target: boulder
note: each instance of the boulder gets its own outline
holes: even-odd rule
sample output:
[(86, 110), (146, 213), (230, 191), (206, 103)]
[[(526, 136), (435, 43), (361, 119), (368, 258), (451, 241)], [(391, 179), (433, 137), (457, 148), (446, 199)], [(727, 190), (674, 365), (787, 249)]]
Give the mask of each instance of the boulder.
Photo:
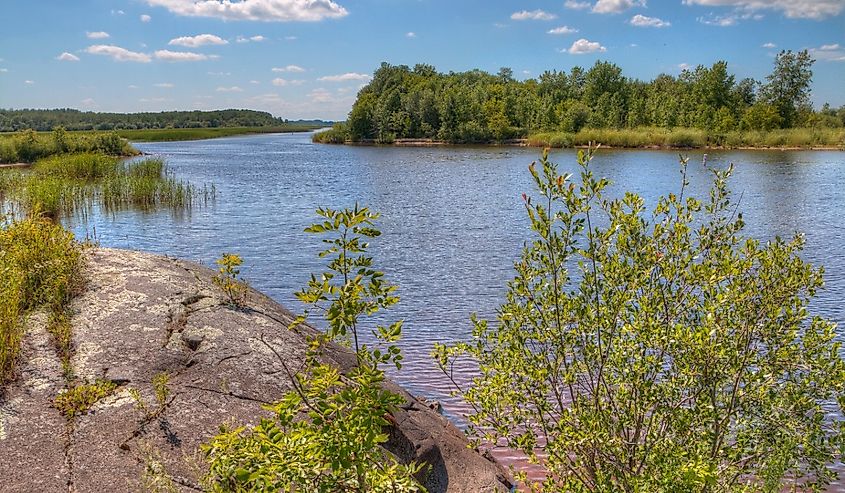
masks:
[[(249, 289), (244, 310), (229, 307), (222, 292), (211, 281), (215, 271), (194, 263), (135, 251), (95, 248), (86, 251), (84, 292), (72, 302), (74, 351), (71, 368), (79, 381), (108, 380), (118, 385), (115, 393), (97, 403), (87, 412), (68, 421), (53, 405), (54, 398), (65, 386), (65, 376), (46, 329), (46, 316), (30, 316), (19, 376), (0, 394), (0, 489), (5, 492), (75, 492), (136, 491), (147, 489), (164, 470), (182, 491), (198, 491), (204, 466), (197, 447), (218, 432), (221, 424), (251, 424), (268, 415), (260, 406), (275, 400), (291, 389), (291, 382), (268, 343), (292, 366), (303, 360), (307, 337), (315, 332), (311, 327), (288, 328), (295, 316), (267, 296)], [(422, 484), (431, 492), (507, 492), (510, 486), (504, 468), (470, 448), (464, 434), (444, 417), (390, 381), (387, 386), (407, 400), (395, 413), (387, 449), (402, 461), (423, 461), (431, 467)], [(156, 401), (151, 380), (163, 371), (169, 375), (170, 395), (161, 413), (151, 416)], [(326, 359), (345, 371), (355, 364), (355, 354), (339, 345), (328, 347)], [(143, 413), (129, 389), (137, 390), (149, 410)]]

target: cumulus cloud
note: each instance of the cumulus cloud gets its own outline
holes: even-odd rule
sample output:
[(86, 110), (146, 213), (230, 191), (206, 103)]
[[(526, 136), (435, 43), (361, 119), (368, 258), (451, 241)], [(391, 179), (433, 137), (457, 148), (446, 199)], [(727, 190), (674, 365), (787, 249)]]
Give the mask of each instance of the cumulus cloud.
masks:
[(33, 85), (36, 83), (32, 80), (24, 80), (24, 83), (27, 85)]
[(80, 60), (78, 56), (75, 55), (68, 52), (63, 52), (63, 53), (57, 56), (55, 60), (64, 61), (75, 62)]
[(158, 50), (154, 52), (155, 59), (171, 62), (185, 62), (202, 61), (219, 58), (215, 55), (208, 55), (192, 52), (179, 52), (167, 50)]
[(691, 69), (691, 65), (687, 63), (681, 63), (676, 66), (682, 71), (686, 70), (690, 70)]
[(216, 90), (218, 92), (228, 93), (243, 92), (243, 89), (237, 86), (233, 86), (229, 87), (217, 87)]
[(592, 12), (602, 14), (617, 14), (634, 7), (645, 6), (646, 4), (645, 0), (598, 0), (592, 9)]
[(358, 81), (362, 81), (370, 79), (371, 75), (351, 72), (337, 75), (324, 76), (317, 79), (319, 81), (335, 82)]
[(415, 38), (417, 36), (415, 32), (407, 32), (406, 35), (406, 37), (411, 38)]
[(146, 14), (142, 14), (140, 17), (140, 21), (144, 23), (146, 23), (150, 22), (152, 18), (151, 16)]
[(116, 61), (125, 62), (132, 62), (147, 63), (151, 61), (152, 57), (149, 55), (144, 53), (134, 52), (118, 46), (110, 45), (93, 45), (88, 47), (85, 51), (90, 54), (107, 56)]
[(153, 86), (160, 88), (171, 88), (175, 87), (174, 84), (170, 83), (157, 83)]
[(838, 44), (828, 44), (815, 48), (811, 48), (809, 51), (813, 58), (822, 61), (845, 62), (845, 48)]
[(276, 67), (272, 68), (272, 72), (283, 73), (287, 72), (290, 73), (301, 73), (307, 70), (297, 65), (288, 65), (284, 67)]
[(237, 43), (260, 42), (265, 41), (267, 38), (261, 35), (257, 35), (249, 37), (248, 37), (240, 35), (236, 37), (236, 41)]
[(103, 31), (99, 31), (97, 32), (86, 32), (86, 37), (90, 39), (103, 39), (108, 38), (110, 37), (109, 33)]
[(544, 10), (536, 9), (538, 10), (529, 11), (525, 10), (513, 13), (510, 17), (513, 20), (521, 21), (528, 20), (540, 20), (544, 21), (556, 19), (557, 15), (543, 11)]
[(776, 45), (775, 44), (771, 42), (768, 42), (761, 45), (763, 48), (772, 49), (776, 47)]
[(818, 20), (838, 15), (845, 10), (845, 1), (841, 0), (682, 0), (685, 5), (698, 5), (712, 7), (731, 7), (740, 12), (755, 12), (769, 10), (783, 13), (788, 18), (806, 18)]
[(547, 31), (548, 34), (557, 35), (563, 35), (570, 34), (578, 32), (578, 29), (573, 28), (566, 26), (560, 26)]
[(568, 0), (564, 2), (564, 7), (568, 9), (577, 10), (584, 10), (588, 9), (592, 6), (590, 2), (586, 1)]
[(183, 16), (202, 17), (209, 17), (227, 20), (244, 20), (274, 22), (303, 21), (319, 21), (329, 18), (339, 18), (348, 15), (348, 11), (342, 6), (331, 0), (176, 0), (146, 0), (148, 5), (163, 7), (172, 13)]
[(305, 81), (299, 80), (290, 80), (282, 78), (276, 78), (271, 81), (274, 86), (284, 87), (290, 85), (300, 85)]
[(650, 17), (639, 14), (637, 14), (630, 19), (629, 23), (634, 26), (639, 27), (652, 27), (659, 28), (672, 26), (670, 22), (661, 20), (661, 19), (654, 17)]
[(593, 42), (583, 38), (581, 38), (574, 42), (571, 47), (567, 51), (571, 54), (585, 54), (601, 52), (605, 52), (607, 49), (598, 42)]
[(228, 41), (212, 34), (201, 34), (194, 36), (184, 36), (173, 39), (169, 41), (168, 45), (175, 45), (195, 48), (206, 45), (223, 45), (228, 44)]

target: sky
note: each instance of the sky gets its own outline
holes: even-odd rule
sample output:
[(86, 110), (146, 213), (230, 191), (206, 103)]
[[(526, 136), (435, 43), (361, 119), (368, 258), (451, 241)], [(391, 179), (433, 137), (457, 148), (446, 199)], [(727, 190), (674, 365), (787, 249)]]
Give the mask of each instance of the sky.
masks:
[(257, 109), (286, 119), (344, 119), (361, 88), (381, 62), (410, 65), (427, 62), (443, 72), (479, 69), (495, 73), (501, 67), (510, 67), (518, 79), (534, 78), (546, 70), (591, 66), (598, 60), (614, 61), (630, 77), (649, 80), (662, 73), (677, 75), (681, 70), (724, 60), (737, 78), (751, 77), (761, 81), (771, 72), (775, 55), (781, 50), (809, 50), (815, 59), (812, 101), (818, 107), (828, 101), (834, 108), (845, 104), (845, 0), (448, 0), (2, 0), (3, 27), (0, 31), (0, 108), (77, 108), (83, 110), (119, 112), (238, 108)]

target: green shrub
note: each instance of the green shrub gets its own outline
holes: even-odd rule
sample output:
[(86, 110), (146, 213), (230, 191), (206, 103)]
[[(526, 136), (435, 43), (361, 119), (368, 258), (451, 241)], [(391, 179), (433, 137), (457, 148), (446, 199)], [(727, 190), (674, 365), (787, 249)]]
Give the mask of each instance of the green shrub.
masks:
[(743, 224), (726, 186), (732, 170), (716, 171), (708, 201), (686, 196), (686, 161), (682, 163), (680, 191), (659, 199), (650, 213), (643, 198), (631, 192), (613, 201), (602, 196), (608, 180), (595, 178), (589, 168), (592, 152), (579, 152), (580, 181), (559, 173), (545, 152), (538, 167), (529, 167), (538, 193), (524, 198), (534, 236), (515, 263), (516, 273), (494, 323), (474, 318), (472, 340), (452, 346), (436, 346), (437, 362), (446, 374), (458, 358), (469, 358), (479, 370), (469, 387), (458, 392), (470, 406), (471, 433), (479, 440), (516, 448), (548, 472), (537, 488), (542, 491), (820, 491), (833, 479), (845, 440), (839, 417), (845, 404), (845, 368), (833, 323), (811, 313), (808, 302), (823, 285), (822, 272), (801, 260), (802, 236), (762, 243), (741, 235)]
[(105, 380), (99, 380), (93, 383), (78, 385), (70, 388), (59, 394), (54, 401), (54, 406), (68, 419), (84, 414), (99, 401), (112, 394), (117, 387), (115, 383)]

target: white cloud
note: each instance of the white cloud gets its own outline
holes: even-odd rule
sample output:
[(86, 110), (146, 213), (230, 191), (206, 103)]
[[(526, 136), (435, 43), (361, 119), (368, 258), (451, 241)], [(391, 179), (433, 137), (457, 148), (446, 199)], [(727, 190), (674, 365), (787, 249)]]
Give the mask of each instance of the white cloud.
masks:
[(568, 0), (564, 2), (564, 7), (568, 9), (577, 10), (585, 10), (591, 8), (591, 3), (587, 1)]
[(108, 56), (116, 61), (125, 62), (129, 61), (133, 62), (146, 63), (150, 62), (152, 58), (150, 55), (143, 53), (129, 51), (124, 48), (112, 45), (95, 45), (87, 47), (85, 51), (90, 54)]
[(230, 87), (217, 87), (216, 91), (219, 92), (230, 93), (239, 92), (243, 92), (243, 89), (237, 86), (232, 86)]
[(761, 45), (763, 48), (772, 49), (776, 47), (776, 45), (775, 44), (771, 42), (764, 43), (766, 44)]
[(290, 80), (282, 78), (276, 78), (271, 81), (274, 86), (284, 87), (290, 85), (300, 85), (305, 81), (301, 80)]
[(86, 37), (90, 39), (103, 39), (108, 38), (110, 37), (109, 33), (103, 31), (99, 31), (97, 32), (86, 32)]
[(57, 56), (55, 60), (64, 61), (75, 62), (80, 60), (79, 57), (68, 52), (63, 52), (63, 53)]
[(525, 10), (513, 13), (510, 17), (513, 20), (523, 21), (526, 20), (541, 20), (545, 21), (550, 20), (557, 18), (557, 15), (543, 11), (544, 10), (536, 9), (538, 10), (529, 11)]
[(139, 88), (139, 86), (132, 84), (128, 86), (128, 89), (130, 89), (134, 90)]
[(8, 69), (6, 68), (0, 68), (0, 73), (8, 73)]
[(260, 81), (256, 80), (249, 80), (250, 84), (252, 84), (256, 85), (260, 84)]
[(732, 7), (738, 11), (748, 13), (769, 10), (781, 12), (788, 18), (800, 18), (821, 19), (839, 15), (845, 8), (845, 0), (682, 0), (685, 5), (697, 5), (713, 7)]
[(676, 66), (682, 71), (686, 70), (690, 70), (691, 69), (691, 65), (687, 63), (681, 63)]
[(157, 83), (153, 86), (160, 88), (171, 88), (175, 87), (175, 85), (171, 83)]
[(356, 81), (362, 81), (370, 79), (371, 76), (368, 74), (350, 72), (348, 73), (337, 75), (324, 76), (317, 79), (319, 81), (335, 82)]
[(206, 45), (223, 45), (228, 44), (228, 41), (212, 34), (201, 34), (193, 36), (184, 36), (172, 39), (168, 43), (168, 45), (175, 45), (179, 46), (192, 47), (194, 48)]
[(634, 7), (645, 6), (646, 4), (645, 0), (598, 0), (592, 9), (592, 12), (602, 14), (617, 14)]
[(249, 38), (249, 39), (254, 42), (261, 42), (266, 40), (266, 38), (264, 36), (260, 35), (256, 35)]
[(654, 17), (650, 17), (639, 14), (637, 14), (630, 19), (629, 23), (634, 26), (639, 27), (652, 27), (659, 28), (672, 26), (670, 22), (661, 20), (661, 19)]
[(415, 38), (417, 36), (415, 32), (407, 32), (406, 35), (406, 37), (411, 38)]
[(113, 10), (115, 9), (111, 10), (111, 14), (114, 15), (125, 15), (125, 12), (122, 10)]
[(81, 101), (82, 106), (89, 107), (93, 107), (97, 106), (97, 105), (96, 101), (92, 98), (86, 98)]
[(845, 62), (845, 47), (843, 47), (838, 44), (827, 44), (817, 48), (811, 48), (809, 51), (812, 57), (818, 60), (822, 61)]
[(284, 67), (276, 67), (272, 68), (272, 72), (283, 73), (287, 72), (292, 73), (301, 73), (307, 70), (297, 65), (288, 65)]
[(24, 83), (27, 85), (33, 85), (36, 83), (32, 80), (24, 80)]
[(288, 41), (294, 41), (298, 39), (298, 37), (296, 36), (285, 36), (284, 39)]
[(151, 6), (160, 6), (177, 15), (197, 17), (210, 17), (228, 20), (245, 20), (275, 22), (302, 21), (319, 21), (329, 18), (339, 18), (348, 15), (348, 10), (331, 0), (189, 0), (145, 0)]
[(185, 62), (202, 61), (219, 58), (215, 55), (208, 55), (192, 52), (179, 52), (167, 50), (158, 50), (154, 52), (154, 58), (170, 62)]
[(568, 49), (568, 53), (573, 54), (586, 54), (600, 52), (605, 52), (607, 49), (598, 42), (593, 42), (583, 38), (581, 38), (573, 43), (572, 46)]
[(206, 73), (211, 76), (230, 76), (231, 74), (231, 72), (210, 72), (210, 71)]
[(560, 26), (547, 31), (548, 34), (557, 35), (564, 35), (578, 32), (578, 29), (565, 26)]
[(248, 37), (241, 35), (237, 36), (235, 41), (238, 43), (259, 42), (265, 41), (267, 38), (261, 35), (257, 35)]
[(140, 17), (140, 21), (144, 23), (146, 23), (150, 22), (152, 18), (150, 15), (146, 14), (142, 14)]

